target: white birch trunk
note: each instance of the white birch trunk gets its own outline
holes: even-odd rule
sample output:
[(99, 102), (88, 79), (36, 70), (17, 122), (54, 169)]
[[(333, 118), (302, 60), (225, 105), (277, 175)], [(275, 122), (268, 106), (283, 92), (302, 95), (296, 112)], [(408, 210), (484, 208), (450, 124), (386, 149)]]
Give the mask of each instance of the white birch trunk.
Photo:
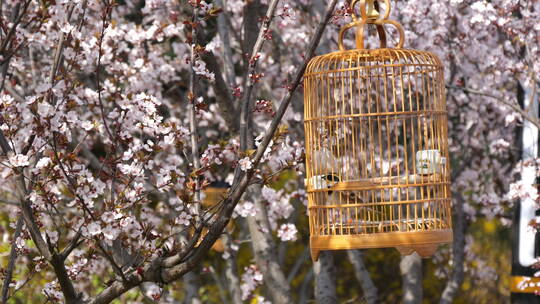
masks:
[(412, 255), (401, 256), (400, 269), (402, 277), (403, 286), (402, 288), (403, 292), (402, 303), (405, 304), (421, 304), (423, 296), (422, 277), (422, 260), (420, 256), (415, 252)]
[(373, 304), (377, 303), (377, 288), (373, 282), (369, 273), (369, 272), (365, 266), (363, 259), (363, 254), (361, 250), (348, 250), (347, 253), (349, 260), (353, 266), (354, 273), (362, 288), (365, 300), (367, 304)]
[(264, 278), (264, 282), (272, 299), (272, 304), (288, 304), (293, 303), (290, 291), (290, 287), (287, 281), (283, 271), (278, 261), (277, 251), (277, 247), (273, 239), (267, 213), (266, 208), (262, 203), (260, 199), (261, 195), (261, 187), (258, 185), (253, 185), (246, 195), (254, 203), (256, 210), (256, 216), (247, 216), (247, 220), (253, 252), (256, 264), (262, 273)]
[(196, 272), (191, 271), (191, 272), (186, 273), (183, 277), (184, 288), (185, 292), (184, 304), (202, 304), (201, 300), (199, 298), (199, 287), (198, 276), (194, 273)]
[(333, 304), (338, 303), (335, 284), (336, 280), (334, 260), (332, 252), (328, 251), (321, 251), (318, 261), (314, 263), (315, 283), (315, 296), (317, 304)]
[(240, 282), (238, 274), (236, 259), (238, 254), (230, 248), (230, 235), (226, 232), (221, 238), (224, 245), (226, 251), (230, 252), (230, 256), (226, 262), (226, 273), (225, 273), (227, 280), (227, 286), (233, 303), (242, 303), (241, 295)]

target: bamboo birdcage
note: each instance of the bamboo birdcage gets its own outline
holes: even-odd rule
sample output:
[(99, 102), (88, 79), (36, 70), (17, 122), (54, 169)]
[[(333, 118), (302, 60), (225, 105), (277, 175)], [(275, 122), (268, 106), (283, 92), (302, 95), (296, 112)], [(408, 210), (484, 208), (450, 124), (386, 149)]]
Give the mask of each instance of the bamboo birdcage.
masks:
[[(353, 0), (350, 7), (360, 4), (360, 18), (353, 16), (353, 21), (342, 28), (339, 34), (339, 51), (315, 57), (308, 64), (304, 78), (307, 189), (311, 252), (313, 260), (317, 260), (320, 250), (396, 247), (403, 255), (417, 251), (422, 257), (432, 256), (439, 244), (452, 242), (450, 183), (450, 169), (448, 160), (447, 117), (442, 63), (434, 54), (415, 50), (403, 49), (404, 32), (399, 23), (388, 19), (390, 8), (389, 0), (385, 0), (385, 16), (378, 13), (372, 0)], [(364, 49), (364, 27), (368, 24), (375, 24), (382, 46), (377, 49)], [(395, 48), (387, 48), (384, 25), (393, 25), (400, 36)], [(356, 49), (344, 50), (343, 39), (345, 31), (356, 28)]]

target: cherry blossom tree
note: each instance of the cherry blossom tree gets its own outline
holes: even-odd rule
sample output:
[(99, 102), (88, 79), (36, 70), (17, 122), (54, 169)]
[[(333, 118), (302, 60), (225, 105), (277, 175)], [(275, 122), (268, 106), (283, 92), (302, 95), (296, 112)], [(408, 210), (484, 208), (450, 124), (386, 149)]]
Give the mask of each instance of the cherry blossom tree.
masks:
[[(338, 28), (349, 21), (352, 10), (347, 1), (214, 0), (150, 0), (144, 1), (84, 0), (68, 1), (0, 0), (0, 127), (1, 167), (0, 209), (3, 240), (8, 244), (2, 268), (2, 303), (22, 296), (23, 290), (38, 290), (25, 298), (40, 302), (93, 303), (159, 301), (165, 303), (202, 303), (204, 293), (216, 294), (222, 302), (293, 303), (315, 298), (321, 303), (339, 302), (336, 273), (339, 262), (330, 251), (322, 254), (320, 263), (312, 267), (307, 250), (296, 250), (295, 243), (307, 248), (306, 207), (303, 168), (302, 96), (298, 93), (306, 63), (315, 55), (335, 50)], [(447, 2), (412, 0), (392, 1), (394, 17), (406, 30), (406, 47), (435, 52), (445, 64), (452, 168), (455, 240), (451, 247), (442, 247), (433, 259), (446, 286), (439, 296), (441, 303), (452, 303), (466, 275), (479, 280), (493, 280), (493, 272), (473, 250), (468, 227), (480, 219), (492, 219), (509, 226), (511, 205), (520, 197), (539, 197), (534, 184), (517, 176), (523, 166), (537, 166), (538, 156), (526, 162), (520, 161), (516, 131), (525, 119), (540, 127), (540, 120), (519, 106), (526, 90), (533, 99), (540, 79), (539, 1), (495, 0), (454, 0)], [(347, 255), (367, 303), (377, 302), (377, 289), (364, 262), (365, 252), (352, 250)], [(402, 287), (421, 290), (421, 280), (408, 278), (427, 262), (409, 260)], [(216, 202), (208, 202), (208, 189), (220, 184), (230, 186)], [(417, 291), (410, 303), (422, 301)]]

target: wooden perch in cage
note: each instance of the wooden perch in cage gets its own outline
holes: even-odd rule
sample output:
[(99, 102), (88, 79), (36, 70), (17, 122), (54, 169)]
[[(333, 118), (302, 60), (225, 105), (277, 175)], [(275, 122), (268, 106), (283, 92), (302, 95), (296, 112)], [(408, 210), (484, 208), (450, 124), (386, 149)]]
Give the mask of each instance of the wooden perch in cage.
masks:
[(418, 183), (435, 182), (439, 182), (443, 180), (441, 174), (422, 175), (418, 174), (414, 174), (410, 175), (400, 176), (380, 177), (349, 181), (337, 182), (329, 189), (339, 191), (352, 190), (360, 188), (371, 188), (379, 186), (390, 185), (410, 185)]
[(433, 229), (436, 227), (441, 227), (444, 225), (436, 219), (419, 219), (417, 220), (402, 220), (366, 221), (362, 220), (356, 221), (348, 221), (348, 223), (336, 223), (332, 221), (327, 225), (322, 225), (320, 228), (322, 233), (326, 232), (335, 235), (347, 235), (360, 233), (363, 234), (376, 232), (380, 233), (389, 232), (398, 232), (421, 231)]

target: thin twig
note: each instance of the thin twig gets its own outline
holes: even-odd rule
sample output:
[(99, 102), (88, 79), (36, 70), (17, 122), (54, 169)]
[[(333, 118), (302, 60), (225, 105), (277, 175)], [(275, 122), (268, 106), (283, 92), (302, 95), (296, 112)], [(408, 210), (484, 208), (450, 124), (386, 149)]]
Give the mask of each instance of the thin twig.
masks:
[(213, 266), (209, 266), (209, 271), (213, 279), (218, 290), (218, 293), (221, 303), (225, 304), (229, 304), (228, 303), (224, 286), (220, 277)]
[[(110, 15), (110, 11), (111, 9), (108, 1), (104, 1), (106, 6), (105, 8), (105, 12), (103, 13), (101, 30), (99, 38), (98, 47), (98, 54), (96, 70), (96, 81), (98, 97), (99, 106), (100, 112), (104, 126), (106, 132), (109, 137), (109, 139), (114, 146), (114, 142), (115, 144), (114, 137), (110, 130), (106, 119), (104, 107), (102, 97), (101, 90), (102, 92), (101, 83), (101, 75), (100, 71), (101, 67), (101, 61), (103, 50), (102, 48), (103, 44), (103, 40), (105, 33), (105, 31), (108, 26), (108, 19)], [(111, 193), (112, 196), (112, 190)]]
[(18, 92), (14, 89), (10, 83), (7, 83), (5, 86), (6, 91), (16, 100), (21, 103), (25, 103), (26, 101), (24, 97)]
[(306, 247), (302, 253), (296, 260), (287, 276), (287, 281), (290, 285), (291, 284), (293, 279), (294, 279), (300, 270), (303, 265), (307, 262), (310, 256), (310, 252), (309, 247)]
[(121, 277), (124, 282), (127, 282), (127, 279), (122, 269), (116, 262), (113, 256), (108, 252), (103, 247), (98, 239), (96, 239), (96, 243), (102, 253), (109, 262), (117, 274)]
[(195, 231), (189, 241), (182, 250), (177, 254), (164, 260), (162, 264), (162, 266), (166, 268), (169, 267), (173, 267), (173, 266), (178, 264), (185, 260), (188, 255), (193, 249), (196, 245), (199, 240), (202, 230), (202, 225), (199, 225), (199, 226), (195, 228)]
[(238, 116), (234, 98), (232, 97), (231, 88), (223, 77), (223, 73), (221, 73), (221, 69), (217, 59), (212, 52), (209, 52), (201, 55), (209, 70), (213, 71), (215, 75), (214, 85), (216, 96), (217, 96), (216, 101), (219, 106), (220, 112), (224, 119), (231, 134), (236, 134), (238, 130)]
[(223, 0), (216, 0), (215, 2), (217, 6), (222, 6), (222, 12), (218, 15), (217, 19), (218, 25), (218, 31), (220, 38), (222, 46), (224, 69), (227, 83), (231, 86), (234, 86), (236, 82), (235, 80), (234, 65), (232, 57), (232, 50), (230, 42), (229, 29), (227, 23), (227, 19), (229, 19), (229, 15), (225, 6)]
[[(198, 5), (193, 5), (193, 12), (191, 28), (191, 35), (192, 39), (191, 44), (190, 73), (190, 79), (188, 99), (189, 109), (189, 117), (191, 149), (193, 168), (193, 172), (198, 172), (200, 165), (198, 139), (198, 128), (196, 120), (196, 115), (197, 111), (196, 107), (197, 99), (196, 95), (197, 83), (197, 76), (194, 69), (197, 56), (197, 37), (198, 15)], [(196, 173), (194, 179), (195, 184), (194, 193), (195, 205), (194, 203), (195, 210), (194, 210), (196, 222), (199, 223), (200, 219), (201, 202), (199, 177)]]
[(248, 79), (248, 85), (244, 93), (244, 98), (241, 106), (240, 127), (240, 149), (242, 152), (246, 151), (249, 143), (248, 137), (251, 132), (249, 125), (251, 104), (252, 102), (251, 97), (254, 86), (258, 81), (258, 77), (255, 75), (256, 71), (259, 53), (262, 49), (265, 40), (265, 36), (273, 19), (279, 0), (272, 0), (269, 5), (261, 26), (249, 60), (247, 73)]
[(0, 197), (0, 204), (4, 204), (8, 205), (19, 206), (19, 203), (15, 201), (13, 201), (6, 199), (1, 199)]
[(27, 277), (24, 282), (17, 287), (13, 292), (12, 294), (7, 297), (6, 301), (10, 299), (12, 297), (20, 290), (26, 286), (28, 282), (30, 282), (34, 277), (36, 273), (37, 272), (33, 269), (28, 275), (27, 273)]
[(8, 296), (9, 290), (9, 286), (11, 282), (12, 277), (15, 266), (15, 262), (17, 258), (16, 242), (20, 235), (22, 231), (23, 219), (20, 215), (17, 221), (15, 232), (12, 239), (11, 248), (8, 265), (5, 275), (4, 282), (2, 289), (2, 296), (1, 303), (3, 304), (7, 303)]
[(2, 59), (3, 62), (0, 65), (2, 68), (2, 76), (0, 84), (0, 92), (3, 90), (7, 76), (7, 74), (9, 67), (11, 56), (7, 57), (6, 55), (6, 51), (11, 41), (12, 36), (15, 35), (16, 29), (19, 24), (21, 20), (23, 15), (24, 15), (29, 4), (29, 0), (25, 5), (22, 12), (19, 15), (21, 3), (18, 3), (14, 6), (12, 15), (13, 15), (12, 20), (13, 24), (1, 45), (0, 50), (0, 54), (3, 58)]
[[(55, 79), (57, 71), (61, 63), (64, 46), (65, 38), (66, 34), (61, 30), (58, 40), (57, 46), (55, 50), (53, 64), (49, 74), (49, 82), (52, 88), (55, 83)], [(71, 5), (67, 7), (68, 13), (66, 16), (66, 22), (69, 22), (75, 6), (75, 4), (71, 4)], [(53, 106), (56, 103), (53, 97), (52, 89), (49, 93), (50, 102)]]
[(63, 260), (66, 260), (74, 249), (78, 247), (82, 242), (80, 239), (82, 235), (80, 228), (79, 230), (76, 234), (64, 249), (60, 254), (60, 255)]
[(540, 120), (537, 118), (530, 115), (524, 110), (516, 103), (510, 102), (505, 99), (492, 94), (473, 89), (465, 87), (449, 85), (446, 85), (446, 88), (450, 89), (459, 90), (469, 93), (488, 97), (492, 98), (505, 105), (509, 106), (513, 110), (521, 115), (525, 119), (529, 121), (533, 124), (540, 129)]
[(13, 24), (5, 38), (1, 44), (0, 49), (0, 55), (5, 55), (5, 52), (9, 46), (12, 39), (12, 36), (15, 35), (16, 31), (17, 28), (25, 14), (28, 7), (31, 2), (30, 0), (29, 0), (25, 2), (21, 13), (20, 10), (21, 3), (17, 3), (14, 7), (13, 9), (12, 20)]

